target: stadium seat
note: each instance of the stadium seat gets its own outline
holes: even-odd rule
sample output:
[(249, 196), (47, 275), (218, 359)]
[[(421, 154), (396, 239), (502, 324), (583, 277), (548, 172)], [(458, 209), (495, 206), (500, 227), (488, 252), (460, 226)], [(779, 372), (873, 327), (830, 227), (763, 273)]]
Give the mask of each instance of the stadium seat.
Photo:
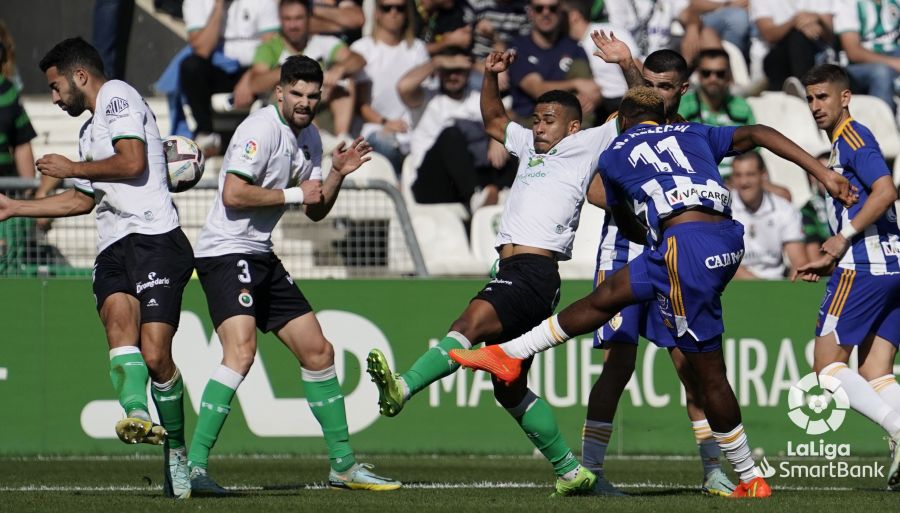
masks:
[(494, 246), (499, 222), (504, 207), (498, 205), (493, 205), (480, 208), (473, 214), (470, 231), (470, 235), (471, 247), (474, 258), (479, 262), (490, 268), (498, 256), (497, 252)]
[(897, 129), (896, 122), (890, 107), (882, 100), (876, 97), (867, 95), (852, 95), (849, 108), (853, 118), (869, 128), (873, 133), (886, 159), (893, 160), (900, 154), (900, 134)]
[(400, 180), (400, 189), (408, 208), (422, 209), (443, 210), (452, 213), (459, 219), (463, 221), (469, 220), (470, 215), (467, 209), (460, 203), (451, 203), (421, 204), (417, 203), (412, 192), (412, 185), (415, 180), (417, 171), (414, 167), (413, 159), (408, 157), (404, 160)]
[[(386, 182), (395, 187), (399, 188), (399, 182), (391, 164), (386, 157), (376, 152), (372, 152), (370, 161), (362, 166), (347, 177), (349, 181), (362, 185), (368, 180), (381, 180)], [(325, 169), (325, 163), (328, 162), (330, 170), (331, 157), (326, 157), (323, 161), (323, 169)]]
[(596, 258), (605, 214), (603, 210), (586, 202), (582, 208), (576, 233), (571, 260), (560, 262), (559, 268), (561, 277), (565, 279), (593, 279), (596, 268)]
[(490, 267), (474, 257), (471, 253), (462, 220), (454, 213), (444, 208), (424, 208), (414, 205), (410, 210), (413, 228), (424, 258), (428, 273), (432, 275), (471, 275), (484, 276), (489, 273)]
[[(767, 92), (759, 97), (752, 97), (747, 99), (759, 124), (769, 125), (788, 137), (808, 152), (814, 156), (830, 151), (830, 145), (824, 133), (818, 129), (805, 102), (799, 98), (779, 92)], [(793, 204), (800, 207), (810, 198), (810, 191), (805, 172), (793, 164), (763, 149), (762, 154), (773, 183), (786, 187), (791, 191)]]

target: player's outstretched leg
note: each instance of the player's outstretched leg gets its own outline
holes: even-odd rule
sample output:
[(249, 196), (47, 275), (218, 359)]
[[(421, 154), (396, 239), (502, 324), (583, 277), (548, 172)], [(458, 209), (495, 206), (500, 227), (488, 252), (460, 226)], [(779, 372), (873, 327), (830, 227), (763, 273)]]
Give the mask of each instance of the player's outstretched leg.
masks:
[(190, 482), (193, 496), (226, 496), (229, 492), (214, 481), (208, 474), (208, 460), (210, 451), (214, 446), (231, 409), (231, 403), (239, 386), (245, 376), (223, 364), (215, 369), (203, 392), (199, 414), (188, 456), (188, 464), (190, 468)]
[(126, 418), (119, 420), (114, 427), (118, 436), (124, 443), (133, 444), (141, 443), (162, 444), (167, 433), (163, 427), (155, 424), (151, 421), (148, 409), (146, 393), (146, 385), (149, 378), (148, 370), (139, 348), (135, 346), (122, 346), (110, 349), (110, 377), (114, 388), (119, 398), (119, 402), (126, 414)]
[(151, 394), (162, 424), (168, 432), (164, 446), (164, 473), (165, 477), (163, 490), (165, 496), (177, 498), (190, 498), (191, 490), (187, 452), (184, 435), (183, 382), (180, 372), (176, 367), (173, 377), (163, 383), (151, 382)]
[(436, 381), (455, 372), (460, 366), (449, 357), (449, 351), (456, 349), (469, 349), (472, 344), (463, 334), (451, 330), (438, 344), (427, 351), (405, 372), (401, 374), (392, 372), (383, 354), (375, 348), (367, 356), (367, 370), (379, 391), (379, 408), (382, 415), (392, 417), (399, 413), (408, 399)]

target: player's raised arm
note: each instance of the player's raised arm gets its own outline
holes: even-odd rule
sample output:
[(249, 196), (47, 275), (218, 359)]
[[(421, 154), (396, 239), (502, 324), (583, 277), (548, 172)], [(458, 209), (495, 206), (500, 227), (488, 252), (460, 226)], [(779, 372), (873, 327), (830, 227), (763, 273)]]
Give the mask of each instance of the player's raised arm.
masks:
[(92, 197), (76, 189), (72, 189), (62, 193), (40, 199), (28, 200), (15, 200), (0, 193), (0, 221), (13, 217), (51, 218), (66, 217), (84, 214), (93, 210), (95, 203)]
[(344, 177), (356, 170), (363, 164), (371, 159), (372, 148), (365, 139), (360, 137), (347, 146), (343, 141), (332, 151), (332, 168), (325, 180), (322, 189), (322, 202), (307, 204), (305, 212), (311, 220), (318, 221), (325, 218), (333, 206), (338, 196)]
[(796, 164), (818, 180), (825, 186), (831, 196), (840, 201), (846, 206), (854, 205), (858, 200), (857, 191), (852, 187), (847, 179), (837, 173), (832, 172), (815, 158), (779, 132), (765, 125), (749, 125), (739, 127), (734, 131), (733, 140), (734, 149), (741, 152), (750, 150), (756, 147), (763, 147), (777, 155)]
[(623, 42), (615, 37), (613, 31), (608, 34), (603, 30), (597, 31), (596, 30), (591, 33), (591, 37), (597, 48), (593, 55), (602, 59), (607, 63), (616, 64), (621, 68), (627, 84), (629, 88), (637, 87), (644, 85), (644, 80), (641, 71), (635, 62), (629, 47)]
[(499, 95), (498, 74), (507, 70), (515, 58), (515, 54), (509, 51), (503, 52), (491, 52), (485, 60), (485, 66), (480, 105), (486, 132), (490, 137), (502, 143), (504, 142), (506, 126), (510, 121)]

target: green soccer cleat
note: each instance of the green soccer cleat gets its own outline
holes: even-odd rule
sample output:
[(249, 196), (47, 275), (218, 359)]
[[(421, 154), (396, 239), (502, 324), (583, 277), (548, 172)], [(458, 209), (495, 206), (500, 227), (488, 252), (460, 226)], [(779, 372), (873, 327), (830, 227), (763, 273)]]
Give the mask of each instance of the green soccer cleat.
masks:
[(115, 426), (115, 431), (120, 440), (127, 444), (147, 443), (154, 445), (163, 445), (167, 432), (162, 426), (153, 423), (152, 421), (132, 416), (119, 420)]
[(172, 498), (183, 499), (191, 498), (191, 483), (187, 457), (187, 451), (185, 447), (174, 449), (169, 449), (167, 441), (164, 446), (164, 496)]
[(190, 473), (190, 480), (191, 496), (196, 497), (218, 497), (227, 496), (231, 494), (228, 490), (216, 483), (212, 478), (208, 476), (207, 469), (199, 467), (193, 467)]
[(371, 470), (374, 466), (364, 463), (357, 463), (343, 473), (338, 473), (333, 468), (330, 472), (328, 485), (333, 488), (355, 490), (386, 491), (396, 490), (402, 486), (400, 482), (374, 474)]
[(734, 484), (730, 480), (722, 469), (717, 469), (710, 472), (705, 478), (701, 488), (701, 492), (706, 495), (726, 497), (730, 497), (736, 488)]
[(596, 482), (589, 495), (599, 496), (622, 497), (628, 497), (628, 495), (617, 488), (604, 477), (597, 477)]
[(550, 497), (558, 497), (584, 495), (590, 495), (594, 489), (597, 479), (593, 473), (583, 466), (579, 466), (575, 477), (570, 480), (566, 480), (558, 478), (555, 485), (555, 491)]
[(367, 357), (367, 371), (379, 392), (379, 410), (381, 415), (389, 417), (394, 417), (401, 411), (404, 405), (405, 401), (399, 376), (392, 372), (383, 353), (376, 349), (372, 349)]
[(889, 439), (889, 445), (891, 452), (891, 464), (889, 468), (887, 485), (889, 490), (900, 491), (900, 432)]

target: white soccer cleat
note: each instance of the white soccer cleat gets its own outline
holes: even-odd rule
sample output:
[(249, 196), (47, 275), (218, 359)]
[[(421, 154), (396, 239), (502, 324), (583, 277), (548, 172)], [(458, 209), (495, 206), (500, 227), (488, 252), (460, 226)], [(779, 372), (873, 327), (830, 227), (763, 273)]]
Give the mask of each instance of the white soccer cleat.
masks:
[(185, 447), (173, 449), (168, 448), (168, 443), (164, 448), (164, 473), (165, 477), (163, 490), (165, 496), (178, 499), (186, 499), (191, 497), (191, 483), (187, 457), (187, 451)]

